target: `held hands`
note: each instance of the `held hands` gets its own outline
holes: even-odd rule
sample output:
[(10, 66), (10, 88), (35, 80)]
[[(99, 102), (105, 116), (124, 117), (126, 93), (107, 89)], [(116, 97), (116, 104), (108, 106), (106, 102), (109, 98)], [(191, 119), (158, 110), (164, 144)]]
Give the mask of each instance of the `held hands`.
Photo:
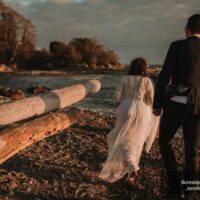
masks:
[(116, 107), (117, 107), (121, 104), (118, 102), (115, 103)]
[(161, 114), (161, 108), (157, 108), (159, 109), (153, 109), (152, 113), (156, 116), (160, 116)]

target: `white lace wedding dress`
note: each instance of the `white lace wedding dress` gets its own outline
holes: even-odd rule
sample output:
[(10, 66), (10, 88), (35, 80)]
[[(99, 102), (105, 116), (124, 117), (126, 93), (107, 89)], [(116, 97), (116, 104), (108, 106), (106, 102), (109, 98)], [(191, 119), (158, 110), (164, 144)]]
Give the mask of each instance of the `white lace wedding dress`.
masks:
[(124, 77), (121, 81), (119, 88), (117, 88), (114, 96), (114, 100), (116, 103), (120, 103), (116, 111), (117, 115), (115, 126), (112, 130), (107, 136), (108, 152), (108, 156), (106, 161), (100, 173), (99, 177), (104, 180), (109, 182), (113, 182), (121, 178), (126, 174), (131, 175), (134, 170), (136, 173), (139, 168), (139, 163), (144, 143), (146, 143), (145, 148), (146, 152), (148, 153), (156, 136), (159, 122), (159, 118), (152, 114), (152, 107), (154, 91), (152, 83), (150, 79), (146, 77), (136, 76), (129, 75), (129, 76)]

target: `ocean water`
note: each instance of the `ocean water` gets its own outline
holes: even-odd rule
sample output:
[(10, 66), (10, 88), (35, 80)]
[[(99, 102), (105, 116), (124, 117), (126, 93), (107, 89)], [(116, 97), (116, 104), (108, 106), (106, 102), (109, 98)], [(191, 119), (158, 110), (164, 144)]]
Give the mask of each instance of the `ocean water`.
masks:
[(29, 87), (34, 86), (42, 85), (52, 89), (56, 89), (66, 87), (74, 84), (81, 83), (82, 83), (88, 80), (95, 79), (99, 80), (101, 83), (101, 88), (99, 92), (93, 95), (91, 95), (82, 100), (82, 101), (75, 104), (74, 105), (80, 107), (84, 109), (95, 111), (102, 114), (109, 115), (115, 115), (115, 106), (113, 102), (113, 96), (115, 89), (118, 85), (120, 80), (124, 75), (113, 74), (109, 75), (80, 75), (58, 76), (60, 77), (52, 76), (24, 76), (2, 75), (1, 73), (0, 78), (0, 87), (6, 87), (23, 90), (26, 93), (27, 97), (31, 95), (26, 92)]
[[(29, 87), (34, 86), (42, 85), (52, 89), (56, 89), (66, 87), (75, 84), (84, 82), (93, 79), (98, 79), (101, 83), (101, 88), (99, 92), (95, 94), (89, 96), (77, 103), (73, 104), (73, 106), (77, 106), (83, 109), (87, 110), (91, 110), (99, 113), (103, 115), (116, 116), (116, 110), (115, 112), (116, 107), (113, 101), (113, 97), (116, 87), (118, 87), (120, 80), (124, 75), (115, 74), (103, 75), (78, 75), (58, 76), (60, 77), (52, 76), (17, 76), (0, 74), (0, 87), (8, 87), (16, 89), (20, 89), (24, 91), (27, 96), (32, 96), (26, 92)], [(179, 128), (177, 136), (180, 136), (183, 130)]]

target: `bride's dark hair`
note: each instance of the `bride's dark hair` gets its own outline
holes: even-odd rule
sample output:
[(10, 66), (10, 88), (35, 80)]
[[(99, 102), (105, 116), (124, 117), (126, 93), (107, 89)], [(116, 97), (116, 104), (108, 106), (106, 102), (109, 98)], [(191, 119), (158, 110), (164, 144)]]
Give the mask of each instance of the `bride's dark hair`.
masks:
[(134, 58), (136, 59), (132, 60), (129, 68), (129, 73), (127, 74), (132, 75), (137, 75), (146, 76), (146, 73), (148, 65), (148, 61), (145, 59), (141, 57), (137, 57), (139, 58)]

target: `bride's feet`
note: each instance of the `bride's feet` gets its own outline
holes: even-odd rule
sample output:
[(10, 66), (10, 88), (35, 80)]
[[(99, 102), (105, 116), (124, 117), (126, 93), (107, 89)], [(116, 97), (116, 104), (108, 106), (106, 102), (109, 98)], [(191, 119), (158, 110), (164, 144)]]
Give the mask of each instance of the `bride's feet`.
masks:
[(129, 186), (134, 186), (136, 183), (138, 179), (138, 173), (137, 175), (134, 171), (133, 173), (126, 181)]
[(136, 182), (134, 178), (132, 177), (130, 178), (126, 181), (129, 186), (134, 186)]

